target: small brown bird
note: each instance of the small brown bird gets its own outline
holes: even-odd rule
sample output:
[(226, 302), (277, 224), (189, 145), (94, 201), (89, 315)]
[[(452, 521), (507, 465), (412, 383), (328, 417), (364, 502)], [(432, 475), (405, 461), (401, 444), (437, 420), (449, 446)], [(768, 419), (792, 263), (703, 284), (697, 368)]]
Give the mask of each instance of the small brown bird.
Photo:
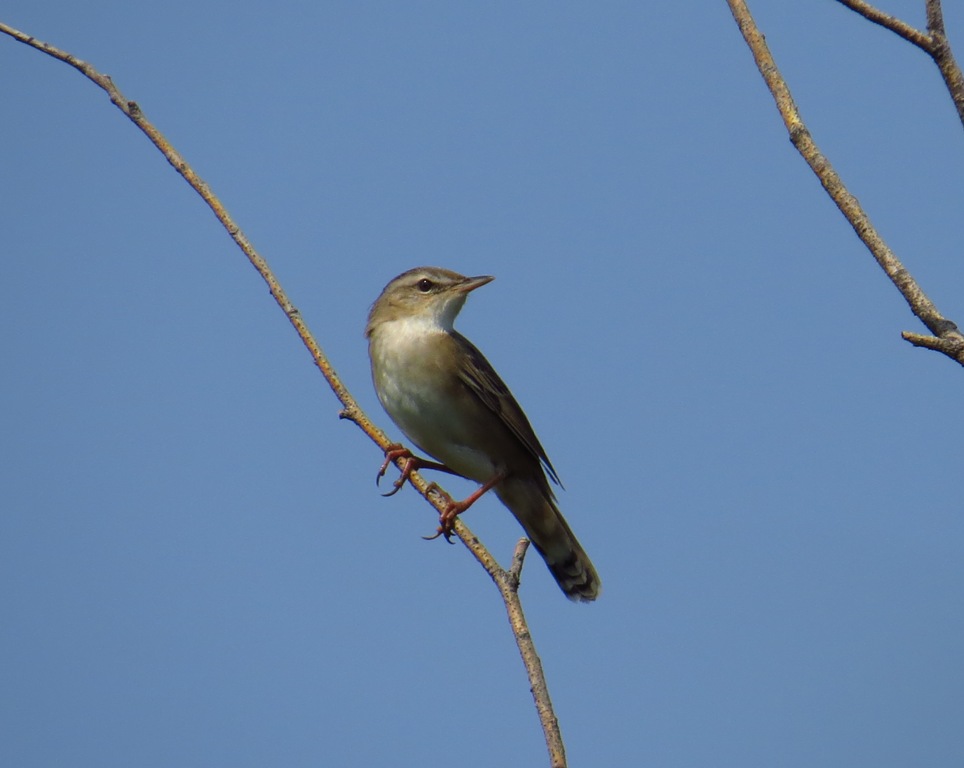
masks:
[(455, 517), (490, 488), (519, 521), (568, 599), (592, 602), (602, 589), (596, 570), (560, 512), (546, 474), (558, 483), (557, 475), (521, 407), (482, 353), (452, 326), (469, 293), (494, 279), (490, 276), (467, 277), (438, 267), (420, 267), (404, 273), (390, 281), (371, 308), (366, 329), (374, 384), (379, 400), (397, 426), (422, 450), (443, 464), (414, 461), (403, 474), (418, 465), (449, 471), (482, 484), (465, 502), (453, 502), (448, 519), (443, 514), (440, 532), (447, 533)]

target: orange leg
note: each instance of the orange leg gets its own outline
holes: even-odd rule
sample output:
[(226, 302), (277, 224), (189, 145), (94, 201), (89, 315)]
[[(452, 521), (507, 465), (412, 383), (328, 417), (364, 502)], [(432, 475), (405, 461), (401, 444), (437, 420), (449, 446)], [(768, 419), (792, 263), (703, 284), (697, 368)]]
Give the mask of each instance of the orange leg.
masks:
[(435, 485), (436, 492), (443, 496), (445, 503), (445, 509), (440, 515), (438, 528), (435, 534), (423, 538), (430, 541), (443, 535), (449, 543), (453, 543), (451, 539), (457, 517), (471, 506), (486, 493), (505, 478), (506, 472), (499, 472), (464, 500), (460, 501), (455, 501)]
[(406, 459), (401, 471), (400, 477), (393, 482), (393, 490), (381, 495), (388, 497), (397, 493), (403, 486), (406, 480), (410, 478), (411, 473), (419, 469), (430, 469), (455, 474), (452, 470), (443, 464), (419, 458), (413, 455), (410, 450), (397, 443), (389, 445), (385, 452), (386, 457), (376, 476), (376, 485), (379, 485), (389, 466), (401, 457)]

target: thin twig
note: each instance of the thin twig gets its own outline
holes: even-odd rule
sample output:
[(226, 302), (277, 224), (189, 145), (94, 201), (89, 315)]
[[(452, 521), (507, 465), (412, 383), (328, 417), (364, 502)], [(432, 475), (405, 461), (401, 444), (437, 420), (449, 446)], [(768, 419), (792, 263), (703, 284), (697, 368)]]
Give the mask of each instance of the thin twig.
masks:
[(959, 118), (964, 127), (964, 75), (956, 61), (949, 42), (946, 36), (941, 4), (940, 0), (927, 0), (926, 6), (927, 12), (927, 25), (933, 44), (932, 56), (939, 69), (958, 112)]
[[(290, 301), (265, 260), (258, 254), (214, 193), (144, 114), (136, 102), (127, 100), (109, 76), (100, 73), (85, 61), (0, 22), (0, 31), (75, 68), (105, 91), (116, 106), (143, 131), (174, 168), (203, 199), (267, 284), (272, 295), (291, 323), (342, 406), (339, 417), (352, 421), (384, 451), (393, 443), (365, 414), (340, 380), (297, 309)], [(510, 624), (527, 671), (535, 704), (544, 732), (552, 768), (565, 768), (566, 763), (561, 734), (550, 700), (543, 670), (528, 628), (517, 591), (520, 576), (513, 565), (514, 578), (500, 566), (488, 550), (461, 520), (456, 519), (454, 532), (494, 580), (505, 602)], [(413, 471), (409, 479), (420, 494), (440, 512), (445, 511), (445, 501), (438, 495), (429, 493), (430, 483)], [(395, 463), (402, 470), (405, 459), (400, 457)], [(520, 555), (518, 562), (520, 570), (522, 562)]]
[(927, 53), (937, 65), (957, 111), (963, 127), (964, 125), (964, 76), (955, 59), (945, 32), (941, 0), (926, 0), (927, 34), (894, 17), (881, 11), (864, 0), (838, 0), (838, 2), (872, 22), (888, 29)]
[(792, 143), (817, 176), (822, 185), (881, 267), (906, 300), (912, 311), (927, 327), (941, 343), (932, 346), (964, 366), (964, 337), (956, 325), (942, 315), (880, 236), (856, 198), (847, 189), (827, 158), (820, 152), (802, 119), (786, 83), (779, 71), (762, 35), (743, 0), (727, 0), (732, 13), (781, 114)]
[(474, 538), (470, 541), (462, 540), (494, 581), (502, 596), (517, 644), (527, 670), (533, 698), (546, 739), (552, 768), (565, 768), (567, 764), (560, 728), (552, 706), (542, 666), (529, 630), (518, 593), (521, 571), (529, 542), (525, 537), (519, 541), (513, 554), (512, 565), (509, 571), (502, 569), (486, 550)]
[(514, 581), (515, 589), (518, 589), (521, 578), (521, 573), (525, 557), (530, 541), (525, 538), (521, 538), (517, 544), (513, 554), (512, 564), (508, 572), (509, 577)]
[(863, 0), (837, 0), (842, 4), (870, 21), (891, 31), (928, 53), (932, 53), (933, 42), (930, 36), (901, 20), (880, 10)]

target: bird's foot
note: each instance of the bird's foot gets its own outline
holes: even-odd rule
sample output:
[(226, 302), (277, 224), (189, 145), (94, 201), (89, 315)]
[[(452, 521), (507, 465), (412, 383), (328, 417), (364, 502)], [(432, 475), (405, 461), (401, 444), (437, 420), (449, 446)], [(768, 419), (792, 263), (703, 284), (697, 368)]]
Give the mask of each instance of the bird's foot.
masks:
[(412, 472), (421, 469), (431, 469), (456, 474), (444, 464), (420, 458), (413, 455), (410, 450), (397, 443), (392, 443), (385, 450), (385, 459), (376, 476), (376, 485), (380, 484), (381, 478), (385, 476), (389, 466), (399, 459), (404, 457), (405, 461), (401, 469), (399, 477), (393, 482), (393, 489), (381, 495), (388, 497), (395, 495), (410, 478)]
[(434, 535), (421, 537), (429, 542), (443, 536), (449, 544), (455, 544), (452, 540), (455, 522), (459, 514), (472, 505), (472, 500), (466, 505), (467, 500), (460, 502), (453, 500), (451, 496), (441, 489), (434, 481), (428, 488), (426, 492), (435, 492), (444, 501), (444, 508), (439, 517), (439, 525)]
[(376, 486), (380, 484), (381, 480), (385, 475), (389, 466), (401, 457), (407, 459), (402, 467), (400, 476), (394, 481), (392, 490), (381, 495), (387, 497), (391, 496), (399, 491), (416, 467), (417, 460), (410, 450), (397, 443), (388, 446), (385, 451), (385, 459), (380, 467), (376, 476)]
[(454, 532), (454, 527), (458, 516), (470, 507), (489, 490), (505, 478), (505, 472), (499, 472), (465, 499), (461, 501), (455, 501), (446, 493), (439, 488), (437, 484), (432, 483), (428, 490), (433, 490), (443, 499), (444, 507), (439, 517), (439, 525), (434, 535), (422, 537), (427, 540), (433, 540), (443, 535), (448, 543), (453, 543), (451, 539)]

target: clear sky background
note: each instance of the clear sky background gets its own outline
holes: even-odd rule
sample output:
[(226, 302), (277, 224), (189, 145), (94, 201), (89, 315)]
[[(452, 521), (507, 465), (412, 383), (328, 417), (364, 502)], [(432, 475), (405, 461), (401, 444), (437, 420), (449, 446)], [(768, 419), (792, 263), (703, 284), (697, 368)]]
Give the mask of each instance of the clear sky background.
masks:
[[(457, 326), (485, 352), (521, 401), (565, 484), (560, 505), (598, 567), (606, 588), (596, 605), (570, 605), (535, 556), (526, 565), (522, 592), (573, 766), (959, 766), (964, 749), (964, 524), (961, 457), (963, 371), (947, 359), (901, 341), (900, 330), (923, 330), (794, 151), (725, 3), (233, 3), (205, 0), (152, 3), (7, 0), (0, 19), (76, 54), (112, 76), (212, 186), (275, 271), (354, 395), (393, 436), (399, 436), (372, 394), (363, 328), (368, 307), (390, 277), (422, 263), (498, 278), (470, 298)], [(99, 90), (68, 67), (5, 37), (0, 40), (0, 255), (0, 396), (0, 764), (7, 766), (539, 766), (547, 759), (524, 673), (495, 588), (463, 547), (423, 541), (436, 515), (411, 489), (384, 500), (372, 482), (382, 454), (349, 422), (264, 285), (197, 196)], [(832, 2), (757, 2), (751, 6), (817, 140), (898, 254), (947, 316), (964, 322), (962, 126), (933, 65), (921, 52)], [(520, 529), (494, 498), (468, 512), (467, 522), (505, 563)], [(964, 16), (958, 3), (946, 3), (948, 31), (964, 59)], [(922, 26), (923, 2), (890, 0), (882, 7)], [(456, 495), (473, 486), (443, 479)]]

